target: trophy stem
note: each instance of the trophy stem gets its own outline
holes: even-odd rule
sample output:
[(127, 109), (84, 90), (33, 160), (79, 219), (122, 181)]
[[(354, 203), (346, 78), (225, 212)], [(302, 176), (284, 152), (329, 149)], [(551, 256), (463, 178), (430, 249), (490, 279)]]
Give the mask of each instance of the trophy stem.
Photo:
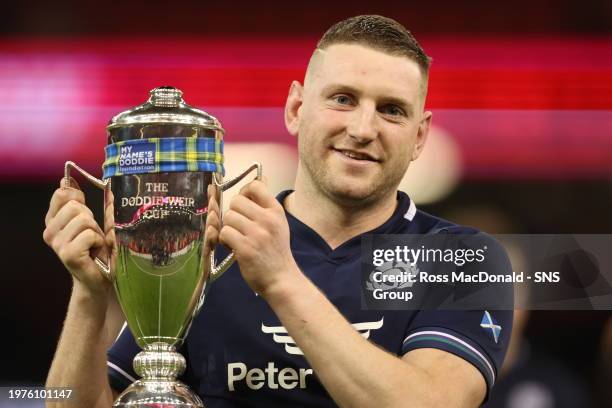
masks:
[(144, 350), (139, 353), (135, 358), (133, 362), (134, 371), (144, 380), (169, 381), (174, 381), (177, 377), (183, 373), (186, 367), (186, 362), (184, 357), (176, 351), (175, 347), (166, 343), (160, 342), (156, 342), (146, 346)]
[(133, 364), (136, 373), (143, 378), (135, 382), (122, 393), (114, 403), (113, 407), (134, 408), (149, 407), (153, 404), (162, 406), (166, 408), (202, 408), (203, 404), (200, 398), (184, 384), (175, 379), (183, 373), (186, 367), (185, 358), (177, 352), (174, 346), (161, 342), (149, 344), (135, 357)]

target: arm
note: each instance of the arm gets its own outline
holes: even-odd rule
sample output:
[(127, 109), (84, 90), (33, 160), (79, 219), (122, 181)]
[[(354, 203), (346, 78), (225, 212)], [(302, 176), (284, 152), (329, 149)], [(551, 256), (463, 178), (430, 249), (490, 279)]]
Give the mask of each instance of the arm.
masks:
[(79, 287), (79, 283), (75, 282), (62, 332), (46, 382), (46, 387), (67, 387), (73, 389), (74, 398), (66, 403), (47, 404), (49, 407), (62, 406), (110, 407), (117, 394), (109, 387), (106, 364), (106, 351), (112, 344), (121, 327), (123, 317), (120, 310), (116, 310), (110, 301), (106, 307), (105, 302), (93, 298), (86, 290)]
[[(219, 234), (219, 240), (233, 249), (245, 281), (267, 301), (302, 351), (322, 383), (335, 401), (341, 406), (360, 407), (378, 406), (447, 407), (476, 407), (482, 402), (486, 390), (484, 378), (471, 364), (449, 353), (433, 349), (414, 350), (401, 358), (391, 355), (361, 337), (318, 289), (300, 271), (290, 251), (288, 227), (283, 208), (267, 191), (263, 183), (255, 181), (243, 188), (240, 195), (234, 198), (225, 217), (225, 223)], [(210, 205), (209, 211), (219, 211), (216, 206)], [(215, 234), (212, 229), (206, 233)]]
[(409, 352), (401, 359), (383, 350), (360, 336), (327, 299), (299, 270), (294, 270), (294, 278), (288, 278), (266, 292), (265, 298), (302, 351), (322, 383), (339, 406), (362, 407), (380, 406), (389, 407), (399, 407), (408, 405), (412, 407), (478, 407), (484, 398), (486, 388), (484, 379), (478, 370), (468, 362), (447, 352), (433, 349), (422, 349)]
[(116, 337), (123, 322), (123, 316), (113, 293), (110, 283), (101, 276), (92, 258), (104, 249), (106, 245), (104, 234), (93, 218), (91, 211), (86, 207), (83, 193), (76, 188), (60, 187), (53, 195), (45, 221), (46, 227), (43, 237), (45, 241), (58, 255), (73, 277), (73, 288), (63, 329), (46, 383), (46, 387), (67, 387), (73, 389), (73, 399), (62, 403), (48, 404), (48, 406), (111, 407), (113, 398), (113, 393), (108, 382), (106, 364), (106, 351)]

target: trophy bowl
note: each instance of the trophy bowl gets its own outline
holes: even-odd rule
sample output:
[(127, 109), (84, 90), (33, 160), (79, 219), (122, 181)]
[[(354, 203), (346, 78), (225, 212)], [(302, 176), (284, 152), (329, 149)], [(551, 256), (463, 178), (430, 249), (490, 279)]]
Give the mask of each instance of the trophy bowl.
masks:
[(129, 328), (136, 342), (142, 349), (133, 362), (134, 370), (141, 378), (119, 395), (113, 407), (204, 407), (201, 398), (176, 378), (186, 369), (185, 358), (177, 352), (204, 300), (211, 282), (222, 274), (234, 261), (233, 252), (216, 266), (213, 250), (206, 249), (204, 236), (209, 196), (211, 190), (221, 205), (222, 192), (236, 184), (251, 172), (256, 170), (256, 178), (261, 178), (261, 164), (255, 163), (236, 178), (223, 182), (223, 128), (216, 118), (184, 103), (181, 90), (171, 87), (160, 87), (152, 90), (148, 102), (114, 116), (107, 127), (108, 142), (102, 180), (95, 178), (72, 162), (65, 162), (65, 176), (69, 178), (71, 169), (77, 170), (96, 186), (104, 190), (104, 231), (112, 243), (110, 260), (95, 259), (103, 275), (112, 281)]

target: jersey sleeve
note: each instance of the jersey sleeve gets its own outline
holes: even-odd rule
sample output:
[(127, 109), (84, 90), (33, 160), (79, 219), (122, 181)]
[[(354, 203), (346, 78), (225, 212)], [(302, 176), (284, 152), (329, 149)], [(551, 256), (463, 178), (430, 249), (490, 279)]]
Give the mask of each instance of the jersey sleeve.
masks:
[[(513, 319), (513, 284), (497, 285), (459, 284), (454, 292), (455, 298), (469, 299), (474, 290), (478, 295), (469, 302), (463, 303), (464, 307), (455, 307), (451, 310), (419, 310), (407, 328), (402, 346), (403, 354), (419, 348), (433, 348), (445, 351), (460, 357), (472, 364), (482, 373), (487, 385), (487, 398), (500, 371), (510, 341)], [(486, 246), (491, 254), (485, 262), (476, 266), (474, 271), (489, 270), (498, 273), (511, 273), (512, 269), (504, 248), (494, 238), (482, 233), (475, 233), (468, 241), (473, 248)], [(456, 306), (463, 304), (457, 300)]]
[(487, 384), (488, 391), (490, 391), (500, 371), (508, 346), (512, 329), (513, 310), (487, 311), (482, 310), (460, 311), (441, 311), (429, 310), (427, 311), (419, 311), (407, 329), (402, 347), (402, 354), (421, 348), (433, 348), (445, 351), (460, 357), (472, 364), (481, 372)]
[(125, 324), (117, 339), (110, 349), (107, 352), (107, 368), (109, 381), (111, 388), (118, 392), (122, 392), (127, 387), (138, 379), (138, 375), (134, 372), (132, 364), (134, 358), (141, 350), (135, 341), (129, 329)]

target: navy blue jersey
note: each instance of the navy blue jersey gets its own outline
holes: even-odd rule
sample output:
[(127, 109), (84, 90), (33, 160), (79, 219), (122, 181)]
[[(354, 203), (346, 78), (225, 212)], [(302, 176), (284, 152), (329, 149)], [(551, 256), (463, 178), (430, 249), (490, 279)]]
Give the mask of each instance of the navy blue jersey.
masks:
[[(276, 407), (299, 406), (326, 407), (335, 405), (319, 381), (300, 350), (264, 299), (256, 295), (241, 278), (237, 263), (214, 283), (199, 314), (194, 321), (181, 352), (187, 358), (187, 369), (182, 379), (202, 397), (207, 407)], [(456, 355), (471, 363), (482, 373), (489, 389), (495, 382), (509, 342), (512, 323), (512, 311), (387, 311), (361, 310), (361, 236), (355, 237), (333, 250), (314, 230), (286, 212), (290, 229), (292, 253), (301, 270), (309, 277), (362, 336), (398, 356), (419, 348), (436, 348)], [(414, 203), (405, 193), (399, 192), (397, 208), (390, 219), (368, 234), (424, 234), (445, 231), (449, 233), (476, 233), (474, 229), (461, 227), (416, 209)], [(137, 378), (130, 363), (139, 351), (129, 330), (124, 330), (108, 353), (109, 379), (112, 387), (120, 392)], [(277, 198), (282, 203), (289, 192), (283, 192)]]

